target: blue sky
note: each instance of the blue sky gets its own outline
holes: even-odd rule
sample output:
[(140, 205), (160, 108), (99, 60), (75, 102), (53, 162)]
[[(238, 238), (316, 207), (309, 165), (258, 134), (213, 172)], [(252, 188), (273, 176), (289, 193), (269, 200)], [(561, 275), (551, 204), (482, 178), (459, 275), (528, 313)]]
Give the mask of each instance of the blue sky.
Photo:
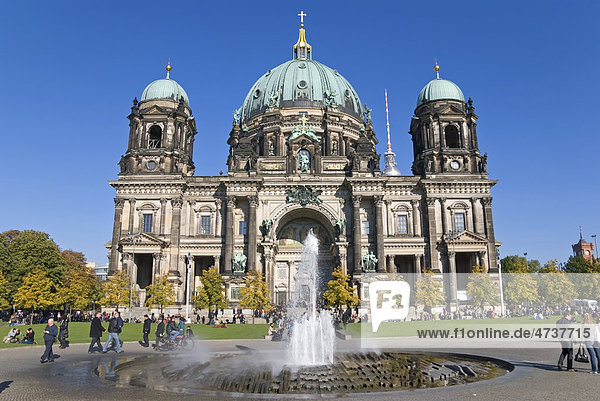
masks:
[(0, 209), (0, 230), (33, 229), (48, 232), (61, 247), (83, 251), (92, 262), (107, 263), (104, 245), (111, 238), (114, 190), (106, 182), (117, 178), (119, 160), (127, 145), (129, 106), (149, 82), (164, 76), (164, 66), (169, 57), (174, 67), (171, 76), (187, 90), (198, 127), (194, 157), (197, 175), (215, 175), (226, 170), (227, 141), (233, 110), (239, 107), (252, 84), (267, 70), (288, 60), (297, 37), (299, 11), (304, 9), (308, 41), (313, 47), (313, 58), (335, 69), (347, 78), (370, 108), (380, 142), (379, 151), (385, 152), (385, 121), (384, 88), (388, 88), (393, 148), (401, 171), (409, 175), (413, 152), (408, 130), (419, 90), (435, 76), (432, 68), (435, 57), (441, 66), (441, 76), (460, 85), (466, 97), (472, 97), (480, 119), (478, 129), (480, 150), (488, 153), (488, 172), (499, 184), (493, 189), (496, 236), (502, 242), (501, 255), (528, 253), (529, 258), (567, 260), (582, 224), (585, 238), (600, 233), (599, 203), (598, 108), (600, 49), (597, 30), (600, 3), (594, 1), (410, 2), (347, 1), (261, 2), (222, 1), (218, 2), (87, 2), (5, 1), (0, 14), (1, 138), (4, 171)]

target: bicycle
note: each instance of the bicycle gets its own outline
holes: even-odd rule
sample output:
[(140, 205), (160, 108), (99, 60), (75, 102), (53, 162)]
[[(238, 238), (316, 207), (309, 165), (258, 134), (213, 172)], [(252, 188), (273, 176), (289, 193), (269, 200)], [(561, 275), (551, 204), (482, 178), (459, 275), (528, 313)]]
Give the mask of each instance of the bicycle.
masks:
[(171, 351), (176, 350), (189, 351), (194, 348), (194, 340), (190, 337), (184, 335), (178, 334), (173, 341), (167, 336), (161, 338), (156, 346), (156, 350), (161, 351)]

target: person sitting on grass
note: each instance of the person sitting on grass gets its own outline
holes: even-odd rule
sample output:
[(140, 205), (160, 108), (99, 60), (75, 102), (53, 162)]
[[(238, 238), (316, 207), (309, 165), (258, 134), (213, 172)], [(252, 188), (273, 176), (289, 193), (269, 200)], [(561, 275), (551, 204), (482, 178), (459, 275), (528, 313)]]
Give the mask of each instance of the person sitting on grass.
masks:
[(28, 328), (24, 337), (22, 341), (23, 344), (36, 344), (34, 337), (35, 333), (31, 327), (29, 328)]
[(20, 342), (18, 337), (21, 333), (19, 329), (12, 328), (3, 339), (3, 343), (16, 343)]

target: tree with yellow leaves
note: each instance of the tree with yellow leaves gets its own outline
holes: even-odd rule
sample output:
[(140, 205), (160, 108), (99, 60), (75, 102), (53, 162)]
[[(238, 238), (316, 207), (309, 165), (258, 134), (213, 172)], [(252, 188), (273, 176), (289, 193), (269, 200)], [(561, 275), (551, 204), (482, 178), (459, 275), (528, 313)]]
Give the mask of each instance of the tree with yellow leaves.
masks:
[(155, 278), (153, 283), (146, 287), (146, 297), (145, 306), (149, 307), (156, 306), (160, 307), (160, 313), (162, 314), (164, 306), (173, 304), (176, 299), (175, 291), (173, 285), (168, 278), (168, 274)]
[(355, 293), (350, 283), (350, 274), (344, 274), (341, 266), (337, 266), (332, 273), (333, 279), (328, 282), (328, 289), (323, 293), (323, 297), (326, 302), (327, 306), (339, 308), (342, 306), (351, 307), (357, 305), (359, 302), (359, 298)]
[[(13, 299), (15, 305), (22, 308), (31, 310), (32, 312), (50, 307), (55, 306), (60, 302), (57, 296), (53, 282), (41, 269), (36, 269), (26, 275), (23, 279), (23, 283), (18, 289)], [(33, 319), (33, 312), (30, 317)]]
[[(245, 284), (246, 285), (240, 288), (240, 296), (241, 294), (240, 307), (249, 308), (253, 310), (259, 310), (270, 311), (272, 308), (271, 301), (269, 297), (267, 286), (263, 275), (261, 272), (251, 271), (244, 278)], [(254, 312), (252, 315), (254, 324)]]

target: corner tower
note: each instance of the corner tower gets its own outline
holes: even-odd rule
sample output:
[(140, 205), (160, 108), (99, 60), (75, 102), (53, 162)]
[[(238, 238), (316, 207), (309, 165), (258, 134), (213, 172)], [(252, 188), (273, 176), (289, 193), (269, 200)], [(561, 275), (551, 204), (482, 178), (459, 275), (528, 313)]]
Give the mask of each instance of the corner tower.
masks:
[(189, 176), (194, 174), (194, 164), (192, 160), (194, 137), (196, 133), (195, 121), (190, 108), (188, 96), (182, 87), (174, 80), (170, 79), (171, 63), (166, 66), (166, 78), (157, 80), (149, 84), (143, 92), (140, 103), (135, 98), (129, 115), (130, 129), (127, 151), (120, 161), (120, 175), (157, 174), (179, 174)]
[(471, 98), (466, 102), (460, 88), (451, 81), (440, 78), (439, 72), (440, 68), (436, 62), (434, 69), (436, 73), (436, 78), (428, 83), (421, 91), (418, 97), (417, 104), (411, 123), (409, 132), (412, 137), (414, 154), (414, 161), (411, 169), (415, 175), (425, 176), (433, 174), (482, 174), (487, 176), (487, 155), (481, 156), (479, 152), (476, 129), (478, 117), (475, 113)]

